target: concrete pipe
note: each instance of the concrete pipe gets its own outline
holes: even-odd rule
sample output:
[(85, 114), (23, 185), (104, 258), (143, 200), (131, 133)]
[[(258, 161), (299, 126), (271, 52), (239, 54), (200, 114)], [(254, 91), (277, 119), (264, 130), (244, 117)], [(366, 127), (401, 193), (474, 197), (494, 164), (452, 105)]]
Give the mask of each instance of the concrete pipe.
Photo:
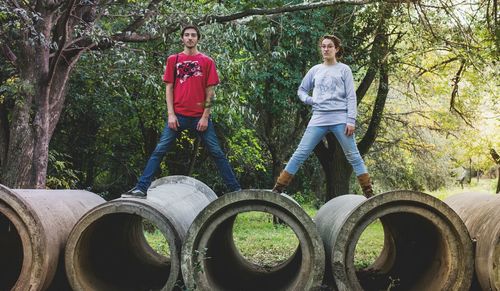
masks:
[(484, 193), (462, 193), (448, 197), (444, 201), (461, 217), (468, 229), (475, 244), (475, 272), (476, 278), (482, 290), (487, 290), (500, 291), (500, 195), (495, 195)]
[[(467, 229), (457, 214), (443, 202), (427, 194), (410, 191), (395, 191), (381, 194), (369, 199), (356, 195), (345, 195), (332, 199), (318, 211), (315, 220), (324, 242), (327, 256), (327, 274), (340, 291), (369, 290), (468, 290), (472, 277), (473, 252), (472, 245)], [(371, 266), (362, 270), (356, 270), (354, 263), (355, 249), (360, 236), (368, 225), (378, 219), (382, 222), (384, 230), (384, 246), (379, 256)]]
[(22, 189), (10, 189), (0, 184), (0, 290), (67, 290), (69, 286), (64, 271), (63, 260), (64, 248), (70, 232), (79, 219), (92, 207), (105, 202), (102, 198), (95, 194), (86, 191), (72, 190), (44, 190)]
[[(154, 181), (148, 191), (147, 199), (129, 198), (123, 198), (110, 201), (95, 208), (89, 212), (80, 220), (71, 233), (66, 248), (66, 269), (69, 281), (74, 290), (110, 291), (115, 290), (125, 291), (150, 290), (171, 290), (180, 285), (180, 260), (181, 244), (190, 225), (196, 216), (204, 207), (217, 198), (216, 194), (206, 185), (195, 179), (183, 176), (170, 176)], [(169, 246), (170, 257), (160, 255), (151, 248), (144, 237), (143, 220), (147, 220), (158, 228), (165, 238)]]
[[(257, 290), (261, 291), (270, 290), (317, 290), (321, 285), (324, 272), (324, 251), (320, 236), (312, 220), (298, 204), (287, 196), (276, 194), (266, 190), (242, 190), (242, 191), (226, 194), (210, 204), (198, 215), (189, 229), (182, 251), (182, 272), (184, 280), (188, 289), (205, 290)], [(280, 219), (293, 230), (299, 241), (299, 246), (293, 255), (287, 260), (273, 267), (267, 268), (250, 262), (242, 256), (235, 245), (233, 238), (233, 224), (238, 214), (252, 211), (264, 212), (272, 214)]]

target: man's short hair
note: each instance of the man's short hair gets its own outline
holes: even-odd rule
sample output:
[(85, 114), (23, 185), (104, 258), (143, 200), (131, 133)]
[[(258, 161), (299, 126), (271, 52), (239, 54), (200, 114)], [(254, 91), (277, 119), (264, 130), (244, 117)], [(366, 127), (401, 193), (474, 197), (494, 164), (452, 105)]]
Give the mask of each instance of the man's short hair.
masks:
[(181, 33), (181, 37), (183, 37), (185, 30), (190, 29), (194, 29), (196, 31), (198, 39), (201, 39), (201, 34), (199, 29), (196, 25), (190, 24), (188, 25), (186, 25), (182, 27)]

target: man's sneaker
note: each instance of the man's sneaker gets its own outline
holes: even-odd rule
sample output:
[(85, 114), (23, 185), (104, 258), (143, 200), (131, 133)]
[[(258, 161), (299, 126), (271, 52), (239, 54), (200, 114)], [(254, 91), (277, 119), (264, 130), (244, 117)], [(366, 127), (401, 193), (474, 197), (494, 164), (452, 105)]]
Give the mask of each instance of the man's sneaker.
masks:
[(120, 196), (123, 198), (140, 198), (145, 199), (147, 196), (147, 194), (143, 191), (135, 187), (125, 193)]

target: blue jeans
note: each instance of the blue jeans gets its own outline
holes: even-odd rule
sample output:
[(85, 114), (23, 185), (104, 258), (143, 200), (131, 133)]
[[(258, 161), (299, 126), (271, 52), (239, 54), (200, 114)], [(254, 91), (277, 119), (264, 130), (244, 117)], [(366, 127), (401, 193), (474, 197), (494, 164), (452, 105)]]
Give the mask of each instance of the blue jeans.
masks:
[(307, 128), (297, 148), (285, 168), (288, 173), (295, 175), (301, 165), (309, 156), (316, 146), (330, 130), (335, 136), (340, 144), (347, 159), (357, 176), (368, 172), (367, 171), (364, 162), (357, 148), (354, 135), (348, 136), (345, 133), (345, 128), (346, 124), (335, 124), (337, 125), (323, 126), (311, 126)]
[(179, 124), (177, 131), (169, 128), (167, 122), (166, 124), (159, 141), (146, 166), (136, 186), (139, 189), (146, 192), (151, 184), (151, 181), (161, 162), (165, 154), (174, 143), (182, 130), (194, 130), (201, 138), (213, 159), (224, 182), (230, 191), (240, 190), (241, 188), (229, 163), (219, 144), (212, 121), (209, 118), (207, 130), (201, 132), (197, 131), (196, 127), (201, 117), (190, 117), (179, 115), (177, 117)]

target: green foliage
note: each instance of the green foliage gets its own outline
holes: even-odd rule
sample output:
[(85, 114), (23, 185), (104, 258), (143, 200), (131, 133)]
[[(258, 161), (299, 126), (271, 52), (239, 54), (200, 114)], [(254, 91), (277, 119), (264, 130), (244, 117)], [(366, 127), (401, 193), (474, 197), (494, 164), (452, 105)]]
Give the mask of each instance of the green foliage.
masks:
[(68, 161), (69, 156), (57, 152), (53, 150), (49, 151), (49, 162), (46, 187), (50, 189), (74, 189), (79, 181), (79, 172), (73, 169), (72, 163)]
[[(427, 7), (425, 11), (416, 11), (404, 5), (394, 7), (393, 18), (385, 20), (391, 32), (390, 81), (391, 88), (376, 142), (365, 159), (372, 174), (377, 192), (398, 188), (421, 190), (437, 189), (455, 183), (450, 171), (472, 159), (473, 167), (487, 171), (493, 164), (488, 152), (490, 148), (499, 149), (498, 96), (496, 92), (495, 47), (494, 38), (481, 17), (472, 18), (468, 10), (464, 15), (474, 34), (473, 38), (458, 30), (457, 20), (440, 9)], [(301, 79), (310, 67), (321, 61), (316, 42), (322, 34), (334, 33), (340, 36), (345, 47), (344, 62), (352, 67), (357, 84), (361, 81), (367, 70), (375, 29), (381, 22), (376, 16), (382, 3), (361, 6), (338, 5), (333, 7), (268, 16), (254, 16), (224, 24), (213, 23), (202, 27), (200, 50), (215, 59), (221, 80), (212, 112), (221, 143), (244, 188), (271, 188), (274, 175), (295, 149), (309, 117), (309, 108), (300, 103), (295, 93)], [(182, 49), (177, 32), (167, 34), (169, 29), (203, 15), (228, 14), (246, 9), (272, 7), (301, 1), (239, 1), (225, 2), (200, 0), (195, 2), (178, 1), (162, 2), (157, 8), (158, 13), (139, 31), (164, 35), (161, 40), (138, 44), (117, 43), (111, 50), (84, 55), (75, 70), (63, 114), (50, 147), (66, 155), (78, 178), (76, 187), (109, 193), (111, 199), (135, 183), (165, 124), (165, 92), (161, 80), (166, 56)], [(187, 133), (167, 156), (159, 174), (186, 174), (192, 159), (196, 159), (193, 176), (203, 181), (219, 193), (226, 191), (214, 165), (203, 148), (194, 156), (194, 136)], [(325, 181), (317, 160), (312, 157), (303, 166), (289, 189), (300, 200), (314, 202), (323, 195)], [(123, 1), (122, 5), (107, 6), (102, 19), (91, 33), (97, 38), (104, 38), (130, 24), (121, 15), (144, 12), (147, 3), (143, 1)], [(378, 85), (376, 80), (359, 106), (357, 137), (361, 139), (369, 123)], [(462, 116), (449, 111), (452, 81), (463, 58), (467, 61), (454, 105)], [(21, 87), (2, 83), (0, 89), (0, 96), (15, 96)], [(351, 191), (359, 192), (354, 177), (351, 182)], [(422, 12), (426, 13), (428, 23), (421, 23)], [(464, 119), (475, 127), (464, 126)], [(471, 49), (475, 46), (479, 47), (475, 54)]]

